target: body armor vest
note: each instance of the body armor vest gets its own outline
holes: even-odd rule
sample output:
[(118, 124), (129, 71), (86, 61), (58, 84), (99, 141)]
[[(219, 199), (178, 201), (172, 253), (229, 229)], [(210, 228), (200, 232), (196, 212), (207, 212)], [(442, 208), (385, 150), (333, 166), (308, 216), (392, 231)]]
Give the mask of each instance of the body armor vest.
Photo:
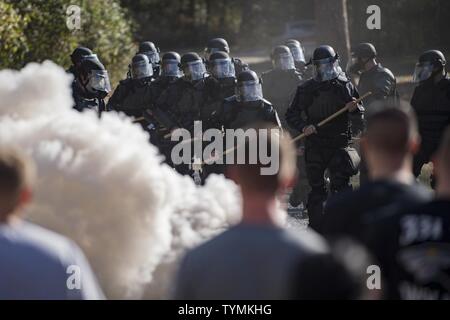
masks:
[(431, 82), (427, 82), (416, 87), (411, 103), (417, 115), (420, 133), (424, 139), (440, 140), (442, 134), (445, 128), (450, 122), (450, 78), (443, 78), (437, 85)]
[[(346, 102), (342, 91), (347, 89), (340, 83), (335, 82), (333, 83), (327, 84), (317, 89), (312, 93), (314, 97), (311, 105), (306, 110), (307, 119), (309, 123), (316, 125), (321, 121), (338, 111), (345, 106)], [(344, 113), (319, 129), (317, 136), (328, 138), (328, 137), (333, 138), (343, 135), (347, 136), (349, 133), (349, 129), (350, 123), (347, 114)]]
[(262, 83), (264, 96), (273, 103), (276, 110), (280, 117), (283, 127), (287, 127), (285, 116), (286, 112), (296, 93), (297, 87), (302, 83), (302, 79), (299, 73), (294, 70), (285, 71), (273, 70), (262, 75), (263, 82)]

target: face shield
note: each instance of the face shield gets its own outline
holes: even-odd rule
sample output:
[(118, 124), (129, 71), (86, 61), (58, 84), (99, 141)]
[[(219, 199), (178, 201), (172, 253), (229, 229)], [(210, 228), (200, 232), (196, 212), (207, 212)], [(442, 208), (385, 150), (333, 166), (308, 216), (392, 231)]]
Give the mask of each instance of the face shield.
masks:
[(280, 70), (290, 70), (295, 69), (295, 65), (294, 60), (292, 54), (288, 53), (283, 53), (285, 54), (280, 54), (274, 57), (273, 61), (273, 65), (275, 69)]
[(153, 69), (151, 65), (145, 61), (140, 61), (132, 64), (131, 69), (131, 74), (133, 79), (140, 79), (150, 77), (153, 75)]
[(303, 50), (301, 47), (293, 46), (289, 48), (292, 54), (293, 58), (295, 62), (299, 62), (306, 63), (306, 61)]
[(313, 76), (316, 81), (322, 82), (330, 80), (337, 78), (342, 71), (339, 65), (338, 59), (333, 57), (329, 58), (313, 61), (314, 69), (314, 74)]
[(238, 101), (244, 102), (248, 102), (261, 100), (263, 99), (262, 88), (261, 83), (258, 81), (245, 81), (237, 84), (236, 90), (236, 94)]
[(205, 66), (201, 60), (197, 60), (199, 61), (194, 61), (186, 63), (183, 67), (184, 74), (187, 79), (191, 81), (194, 81), (199, 80), (203, 78), (206, 72), (206, 70)]
[(179, 78), (183, 75), (179, 67), (179, 64), (177, 60), (163, 60), (161, 67), (161, 75), (167, 77), (174, 77)]
[(211, 55), (216, 52), (221, 51), (219, 48), (207, 48), (209, 47), (205, 48), (204, 52), (204, 56), (207, 61), (209, 61)]
[(217, 60), (210, 61), (210, 72), (213, 77), (217, 79), (230, 78), (235, 77), (235, 72), (234, 63), (230, 60), (232, 59), (215, 59)]
[(424, 81), (430, 78), (433, 74), (434, 67), (432, 63), (428, 62), (424, 62), (422, 63), (418, 63), (416, 64), (413, 76), (413, 82), (415, 83), (419, 83)]
[(159, 64), (160, 61), (160, 57), (158, 52), (148, 51), (147, 52), (143, 52), (148, 58), (150, 63), (153, 65)]
[(100, 93), (105, 96), (111, 91), (111, 88), (108, 73), (106, 70), (91, 70), (88, 75), (88, 81), (86, 86), (87, 90), (91, 92), (92, 93)]

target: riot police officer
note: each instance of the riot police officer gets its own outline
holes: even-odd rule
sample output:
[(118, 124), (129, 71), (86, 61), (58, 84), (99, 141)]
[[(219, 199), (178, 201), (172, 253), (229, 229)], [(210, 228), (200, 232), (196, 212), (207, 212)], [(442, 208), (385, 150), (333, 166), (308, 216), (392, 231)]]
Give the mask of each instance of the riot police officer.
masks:
[(285, 41), (285, 44), (289, 49), (290, 50), (294, 60), (295, 66), (298, 72), (300, 72), (303, 78), (307, 79), (311, 77), (312, 76), (311, 71), (307, 64), (303, 47), (299, 41), (295, 39), (289, 39)]
[[(425, 52), (420, 56), (414, 72), (413, 81), (418, 84), (414, 91), (411, 104), (417, 115), (419, 127), (419, 132), (422, 139), (421, 147), (414, 160), (414, 173), (417, 177), (420, 174), (423, 164), (428, 163), (431, 157), (435, 152), (442, 137), (443, 132), (446, 126), (450, 124), (450, 80), (447, 74), (446, 67), (446, 59), (442, 52), (435, 50), (430, 50)], [(434, 178), (431, 183), (434, 184)]]
[(91, 109), (96, 111), (100, 116), (103, 111), (107, 111), (105, 104), (104, 99), (111, 90), (110, 82), (108, 73), (103, 64), (98, 59), (96, 55), (90, 55), (92, 56), (87, 56), (82, 59), (79, 70), (79, 74), (73, 85), (73, 98), (75, 103), (74, 108), (79, 111), (82, 111), (86, 109)]
[(162, 93), (177, 82), (182, 76), (182, 73), (180, 67), (180, 55), (176, 52), (167, 52), (161, 56), (161, 73), (159, 77), (152, 81), (148, 90), (147, 89), (146, 104), (146, 109), (143, 114), (146, 121), (146, 127), (150, 134), (150, 141), (159, 148), (160, 152), (165, 156), (166, 162), (170, 164), (170, 152), (172, 144), (170, 140), (170, 126), (173, 125), (166, 110), (161, 109), (157, 106), (157, 102)]
[[(377, 52), (375, 47), (370, 43), (361, 43), (352, 50), (352, 58), (349, 62), (347, 69), (348, 72), (354, 74), (359, 75), (359, 81), (357, 87), (359, 92), (363, 93), (372, 92), (372, 93), (365, 101), (365, 105), (366, 113), (371, 111), (371, 105), (377, 102), (381, 102), (388, 99), (391, 100), (391, 105), (396, 105), (399, 99), (396, 87), (396, 79), (390, 70), (382, 66), (377, 60)], [(361, 163), (360, 172), (360, 185), (364, 184), (368, 179), (368, 174), (364, 159)]]
[[(161, 117), (161, 123), (170, 131), (179, 128), (183, 128), (189, 130), (192, 134), (194, 127), (194, 122), (200, 119), (200, 114), (202, 106), (204, 102), (205, 88), (205, 78), (207, 74), (206, 68), (203, 61), (197, 53), (190, 52), (185, 54), (181, 57), (180, 64), (183, 76), (177, 80), (162, 93), (156, 102), (155, 110), (164, 112), (164, 117)], [(176, 166), (177, 171), (182, 174), (192, 174), (187, 164)]]
[(218, 123), (215, 116), (221, 109), (225, 98), (233, 96), (235, 93), (236, 78), (234, 64), (232, 60), (226, 52), (221, 51), (217, 51), (210, 55), (209, 66), (209, 76), (205, 81), (206, 88), (205, 89), (205, 100), (201, 110), (201, 119), (203, 123), (203, 129), (212, 128), (216, 128), (220, 129), (222, 125), (219, 121)]
[(137, 118), (141, 117), (146, 104), (146, 98), (147, 92), (152, 81), (153, 69), (147, 56), (143, 54), (136, 54), (132, 59), (130, 66), (131, 77), (121, 81), (115, 90), (108, 102), (108, 110), (111, 110), (123, 112), (129, 116)]
[[(283, 45), (275, 47), (272, 52), (271, 57), (273, 69), (262, 74), (262, 84), (265, 97), (274, 104), (277, 112), (280, 116), (281, 123), (284, 129), (288, 127), (285, 116), (287, 110), (295, 95), (297, 88), (303, 81), (301, 75), (296, 69), (293, 57), (289, 48)], [(299, 206), (303, 207), (306, 205), (307, 195), (310, 188), (307, 180), (304, 159), (304, 147), (303, 143), (299, 143), (297, 147), (298, 153), (297, 159), (298, 175), (298, 181), (290, 196), (288, 207), (288, 213), (291, 215), (298, 215), (302, 211)], [(293, 137), (299, 133), (294, 131), (292, 133)]]
[(347, 69), (349, 73), (359, 75), (359, 81), (357, 87), (359, 92), (364, 93), (371, 91), (372, 93), (365, 101), (365, 106), (366, 110), (370, 111), (370, 105), (376, 101), (383, 101), (387, 99), (398, 100), (398, 95), (396, 87), (396, 79), (391, 71), (380, 64), (377, 60), (377, 52), (375, 47), (370, 43), (361, 43), (352, 50), (352, 58)]
[(171, 51), (163, 54), (161, 60), (161, 72), (159, 77), (153, 81), (152, 86), (157, 88), (157, 94), (156, 98), (166, 89), (178, 79), (182, 77), (182, 73), (180, 67), (180, 63), (181, 59), (180, 55), (176, 52)]
[(148, 58), (153, 68), (153, 73), (155, 78), (159, 76), (160, 72), (160, 57), (159, 52), (160, 52), (159, 48), (156, 47), (154, 43), (149, 41), (145, 41), (145, 42), (140, 43), (138, 53), (141, 54), (145, 54)]
[[(209, 62), (209, 77), (205, 79), (205, 97), (201, 112), (202, 127), (204, 131), (210, 128), (222, 129), (223, 122), (216, 116), (222, 112), (224, 99), (235, 94), (236, 80), (234, 65), (233, 61), (226, 52), (221, 51), (217, 51), (211, 54)], [(211, 164), (203, 165), (202, 173), (201, 177), (203, 182), (211, 173), (219, 174), (224, 173), (224, 166), (220, 164), (215, 163)]]
[(200, 120), (200, 113), (204, 98), (205, 80), (207, 73), (206, 68), (203, 61), (197, 53), (193, 52), (189, 52), (182, 56), (180, 62), (181, 69), (183, 72), (183, 77), (177, 79), (175, 83), (162, 93), (157, 102), (159, 108), (172, 112), (172, 123), (169, 129), (182, 128), (192, 130), (194, 121)]
[(76, 48), (70, 56), (72, 63), (72, 64), (67, 71), (67, 72), (72, 74), (76, 80), (77, 76), (78, 78), (81, 62), (84, 57), (93, 55), (93, 52), (88, 48), (80, 46)]
[(265, 98), (266, 98), (274, 104), (280, 117), (281, 123), (283, 127), (287, 127), (285, 118), (285, 114), (295, 95), (298, 86), (303, 82), (300, 74), (296, 69), (292, 54), (288, 47), (283, 45), (275, 47), (272, 52), (271, 58), (273, 69), (262, 74), (262, 86)]
[(269, 122), (281, 128), (281, 124), (277, 113), (271, 102), (265, 99), (264, 100), (261, 81), (253, 70), (246, 70), (237, 75), (236, 94), (225, 99), (223, 109), (221, 113), (223, 126), (227, 129), (235, 129), (248, 127), (257, 122)]
[[(359, 96), (356, 89), (339, 66), (339, 57), (332, 47), (325, 45), (319, 47), (313, 52), (312, 62), (314, 69), (314, 78), (307, 81), (298, 88), (296, 95), (286, 115), (286, 119), (290, 127), (306, 134), (305, 147), (305, 156), (307, 176), (312, 189), (308, 197), (307, 207), (310, 226), (314, 228), (319, 228), (323, 212), (323, 205), (327, 197), (327, 193), (324, 173), (328, 169), (330, 177), (330, 190), (332, 194), (350, 187), (350, 177), (358, 172), (359, 157), (356, 151), (348, 146), (354, 130), (362, 130), (363, 120), (363, 109), (361, 104), (356, 104), (355, 101)], [(322, 127), (317, 127), (317, 123), (338, 111), (345, 106), (349, 107), (350, 112), (341, 115)]]
[[(221, 38), (214, 38), (210, 40), (209, 40), (205, 49), (205, 58), (207, 66), (210, 59), (211, 54), (218, 51), (227, 52), (225, 53), (230, 54), (230, 49), (228, 43), (225, 39)], [(249, 70), (249, 66), (246, 64), (241, 60), (237, 58), (230, 58), (232, 59), (235, 66), (235, 70), (236, 74), (238, 74), (243, 71), (245, 70)]]

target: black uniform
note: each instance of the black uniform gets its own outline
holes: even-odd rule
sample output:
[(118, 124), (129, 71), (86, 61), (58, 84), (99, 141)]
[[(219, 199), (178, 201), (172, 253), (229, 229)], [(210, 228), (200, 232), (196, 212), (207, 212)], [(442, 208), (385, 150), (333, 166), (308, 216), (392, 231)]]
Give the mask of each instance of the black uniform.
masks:
[[(361, 130), (363, 125), (363, 110), (361, 105), (355, 112), (343, 114), (324, 126), (317, 129), (318, 133), (305, 138), (305, 155), (307, 176), (312, 189), (308, 197), (308, 212), (311, 226), (318, 228), (322, 214), (323, 204), (327, 197), (327, 191), (324, 176), (325, 170), (329, 169), (330, 179), (330, 191), (334, 193), (350, 188), (350, 177), (358, 172), (359, 158), (355, 150), (349, 147), (352, 134), (352, 129)], [(347, 77), (342, 72), (337, 78), (323, 82), (319, 82), (313, 79), (309, 80), (298, 88), (296, 95), (286, 115), (286, 119), (289, 125), (300, 132), (308, 125), (314, 125), (341, 109), (354, 98), (359, 98), (358, 92)]]
[(107, 105), (108, 109), (119, 112), (123, 112), (130, 117), (141, 118), (143, 110), (149, 107), (148, 105), (151, 101), (148, 97), (152, 80), (151, 78), (137, 79), (129, 79), (131, 78), (120, 81), (113, 94), (109, 100)]
[(107, 110), (104, 99), (96, 95), (86, 91), (84, 87), (80, 85), (79, 81), (73, 81), (72, 86), (72, 95), (75, 103), (73, 107), (76, 110), (81, 112), (85, 110), (93, 110), (99, 114), (99, 115), (103, 112)]
[(428, 189), (412, 181), (410, 185), (391, 180), (383, 179), (384, 180), (369, 181), (357, 190), (338, 194), (330, 198), (325, 207), (323, 221), (319, 231), (324, 235), (337, 237), (342, 236), (353, 238), (362, 242), (367, 231), (371, 227), (372, 221), (377, 218), (376, 214), (383, 208), (394, 205), (405, 207), (412, 207), (430, 200), (432, 196)]
[(203, 103), (201, 110), (201, 115), (202, 125), (204, 130), (210, 128), (214, 128), (221, 129), (223, 124), (217, 116), (221, 112), (223, 111), (223, 104), (225, 99), (234, 95), (235, 93), (235, 78), (231, 78), (218, 80), (211, 77), (205, 78), (205, 93)]
[(385, 293), (387, 299), (432, 300), (450, 300), (450, 200), (436, 200), (413, 208), (393, 207), (384, 210), (379, 220), (373, 222), (371, 231), (366, 235), (366, 243), (380, 263), (386, 285)]
[(277, 112), (271, 103), (265, 99), (249, 102), (239, 102), (236, 96), (231, 96), (233, 97), (226, 98), (223, 107), (221, 121), (224, 125), (224, 129), (239, 129), (248, 127), (257, 122), (266, 122), (271, 123), (280, 128), (281, 128), (281, 124)]
[[(263, 91), (266, 98), (274, 104), (280, 117), (281, 124), (285, 129), (288, 128), (285, 116), (288, 108), (293, 100), (298, 86), (303, 83), (300, 73), (294, 69), (288, 70), (278, 70), (274, 69), (262, 74), (262, 79)], [(304, 155), (304, 145), (302, 141), (297, 144), (298, 151), (297, 159), (298, 181), (292, 191), (289, 201), (292, 207), (297, 207), (302, 203), (306, 206), (307, 196), (310, 191), (310, 187), (307, 179)], [(299, 132), (295, 130), (292, 133), (293, 136), (298, 136)]]
[(111, 90), (108, 73), (104, 66), (98, 59), (96, 55), (92, 55), (88, 56), (83, 56), (78, 70), (77, 77), (72, 84), (72, 93), (75, 104), (74, 104), (73, 108), (80, 112), (87, 109), (95, 110), (99, 116), (103, 112), (108, 110), (105, 104), (104, 99)]
[[(195, 53), (192, 52), (184, 54), (181, 58), (181, 67), (184, 73), (183, 77), (176, 80), (164, 91), (161, 94), (157, 100), (154, 111), (163, 112), (162, 116), (165, 127), (171, 131), (177, 128), (183, 128), (189, 130), (192, 136), (194, 132), (194, 122), (200, 120), (200, 114), (204, 99), (206, 69), (201, 58)], [(181, 174), (191, 174), (192, 172), (189, 167), (189, 164), (183, 163), (174, 168)], [(177, 141), (170, 141), (170, 151)]]
[(431, 79), (422, 83), (416, 87), (411, 102), (411, 104), (417, 115), (419, 127), (419, 132), (422, 138), (421, 147), (414, 160), (414, 173), (417, 177), (420, 174), (422, 166), (430, 161), (432, 156), (437, 149), (441, 139), (444, 130), (450, 123), (450, 79), (446, 76), (436, 84)]
[(372, 93), (364, 102), (366, 111), (370, 113), (370, 105), (376, 101), (383, 101), (388, 99), (392, 99), (394, 101), (398, 99), (398, 95), (396, 87), (396, 80), (394, 76), (390, 70), (384, 67), (380, 64), (378, 64), (371, 69), (362, 73), (361, 73), (358, 85), (358, 92), (364, 94), (370, 91)]

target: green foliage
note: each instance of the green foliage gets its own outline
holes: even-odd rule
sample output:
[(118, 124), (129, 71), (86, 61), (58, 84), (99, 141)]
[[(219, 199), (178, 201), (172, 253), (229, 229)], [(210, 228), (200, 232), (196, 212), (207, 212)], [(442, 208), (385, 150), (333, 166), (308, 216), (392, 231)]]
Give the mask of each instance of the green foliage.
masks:
[(0, 68), (4, 68), (13, 65), (19, 65), (23, 59), (26, 50), (25, 37), (23, 33), (23, 30), (27, 23), (27, 19), (23, 19), (12, 5), (4, 2), (0, 1), (0, 16), (3, 20), (0, 24)]
[[(132, 39), (132, 26), (125, 10), (121, 8), (117, 0), (78, 1), (68, 0), (26, 0), (22, 1), (6, 0), (0, 0), (0, 14), (2, 21), (0, 28), (0, 67), (17, 69), (32, 61), (41, 61), (49, 59), (66, 68), (71, 64), (70, 55), (74, 48), (81, 44), (91, 48), (100, 58), (110, 72), (112, 80), (116, 81), (125, 75), (128, 63), (134, 51)], [(66, 11), (69, 5), (79, 5), (81, 9), (81, 30), (69, 30), (66, 24), (67, 16)]]

